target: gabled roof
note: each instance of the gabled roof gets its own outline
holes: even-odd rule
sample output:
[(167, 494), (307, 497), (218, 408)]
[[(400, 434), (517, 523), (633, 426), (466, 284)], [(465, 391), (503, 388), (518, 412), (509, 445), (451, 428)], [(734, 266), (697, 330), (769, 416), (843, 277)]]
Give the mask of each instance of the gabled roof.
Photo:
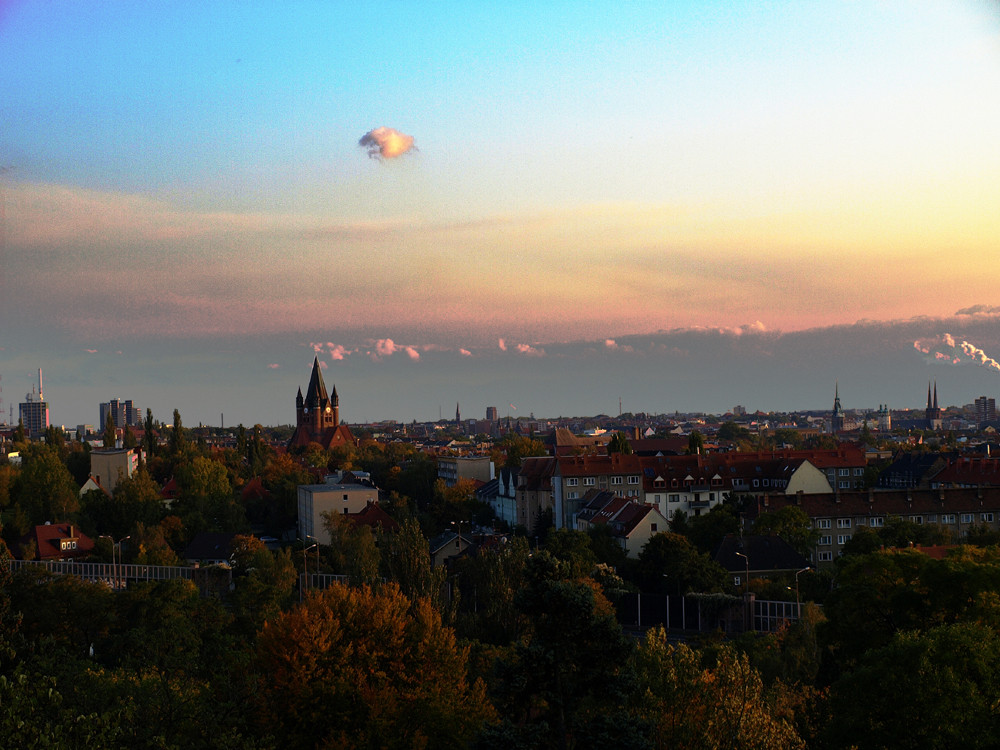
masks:
[(1000, 459), (992, 458), (973, 458), (963, 457), (955, 460), (932, 477), (932, 483), (937, 484), (945, 484), (959, 486), (995, 486), (1000, 485)]
[[(94, 545), (93, 541), (72, 524), (60, 522), (35, 526), (31, 532), (21, 540), (21, 545), (34, 541), (36, 546), (35, 555), (32, 559), (41, 560), (55, 560), (88, 556), (93, 551)], [(67, 548), (63, 550), (63, 542), (67, 542)]]
[(380, 527), (385, 531), (398, 531), (399, 525), (389, 514), (376, 503), (369, 503), (366, 507), (357, 513), (349, 514), (346, 517), (351, 523), (356, 524), (364, 525), (375, 528)]

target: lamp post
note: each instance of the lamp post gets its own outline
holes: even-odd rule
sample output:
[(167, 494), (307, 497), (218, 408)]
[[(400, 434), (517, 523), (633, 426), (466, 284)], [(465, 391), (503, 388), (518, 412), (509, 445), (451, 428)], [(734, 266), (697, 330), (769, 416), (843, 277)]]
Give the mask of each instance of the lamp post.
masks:
[(796, 604), (797, 604), (797, 618), (801, 620), (801, 607), (799, 583), (799, 575), (804, 572), (811, 570), (811, 566), (806, 566), (806, 567), (796, 572), (795, 575)]
[(316, 552), (317, 559), (316, 568), (316, 574), (318, 575), (320, 571), (320, 543), (318, 539), (310, 535), (306, 535), (306, 540), (311, 540), (315, 542)]
[(112, 587), (116, 590), (120, 588), (119, 571), (119, 566), (116, 562), (115, 551), (117, 547), (118, 550), (118, 558), (119, 564), (121, 559), (121, 544), (130, 538), (129, 534), (116, 542), (111, 535), (102, 535), (98, 538), (106, 538), (112, 541)]
[(308, 565), (307, 552), (315, 547), (318, 547), (318, 544), (314, 544), (303, 548), (303, 581), (300, 587), (300, 604), (303, 599), (303, 590), (308, 581)]
[(745, 588), (746, 600), (744, 606), (745, 628), (748, 622), (752, 623), (752, 612), (749, 611), (750, 604), (749, 603), (749, 558), (743, 553), (739, 552), (735, 552), (735, 555), (744, 559), (746, 567), (746, 575)]
[(744, 559), (746, 567), (746, 574), (745, 589), (746, 593), (749, 593), (749, 561), (747, 556), (743, 553), (739, 552), (735, 552), (735, 555)]

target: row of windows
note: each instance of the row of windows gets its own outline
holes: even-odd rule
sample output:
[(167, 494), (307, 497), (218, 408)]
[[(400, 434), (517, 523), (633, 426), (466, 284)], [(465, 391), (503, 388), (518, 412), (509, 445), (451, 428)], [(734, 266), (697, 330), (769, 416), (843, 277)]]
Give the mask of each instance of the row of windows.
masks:
[[(971, 513), (961, 514), (940, 514), (940, 524), (955, 524), (958, 518), (962, 524), (969, 524), (974, 522), (975, 514)], [(869, 525), (874, 528), (884, 527), (884, 517), (873, 517), (869, 519), (862, 518), (855, 519), (858, 526)], [(851, 528), (855, 520), (851, 518), (837, 518), (837, 529), (843, 529)], [(832, 527), (831, 519), (818, 519), (815, 527), (823, 531)], [(982, 512), (980, 516), (980, 522), (993, 523), (996, 515), (991, 512)], [(924, 515), (914, 515), (907, 517), (910, 521), (919, 524), (924, 523), (925, 519)], [(932, 514), (925, 517), (928, 523), (939, 523), (939, 518), (937, 514)]]

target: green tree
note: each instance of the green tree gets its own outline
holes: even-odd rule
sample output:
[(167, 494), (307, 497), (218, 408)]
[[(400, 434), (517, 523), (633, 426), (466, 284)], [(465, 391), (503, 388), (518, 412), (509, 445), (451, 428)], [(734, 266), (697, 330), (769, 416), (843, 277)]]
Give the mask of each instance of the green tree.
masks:
[(580, 581), (570, 577), (569, 566), (544, 551), (533, 556), (527, 563), (524, 586), (517, 595), (516, 603), (528, 621), (528, 634), (499, 665), (500, 682), (497, 687), (505, 718), (501, 732), (494, 730), (494, 738), (505, 735), (528, 747), (594, 747), (589, 738), (604, 735), (610, 723), (616, 726), (623, 741), (619, 746), (643, 746), (639, 738), (627, 736), (628, 724), (613, 721), (623, 714), (632, 680), (627, 663), (633, 646), (619, 626), (612, 607), (593, 581)]
[(732, 421), (727, 421), (720, 426), (717, 432), (717, 439), (734, 442), (745, 441), (750, 440), (751, 434), (747, 428)]
[(608, 453), (617, 453), (625, 455), (629, 455), (633, 453), (632, 447), (624, 433), (619, 431), (613, 434), (608, 444), (607, 449)]
[(23, 452), (22, 467), (15, 486), (15, 500), (27, 515), (32, 525), (38, 525), (50, 521), (54, 522), (72, 520), (79, 506), (78, 489), (70, 473), (61, 460), (57, 447), (34, 443)]
[(109, 409), (107, 413), (104, 427), (103, 440), (103, 444), (105, 448), (112, 448), (116, 447), (117, 437), (116, 427), (112, 412)]
[(972, 623), (958, 623), (934, 628), (924, 632), (900, 632), (884, 647), (864, 653), (857, 668), (839, 680), (832, 688), (832, 718), (828, 727), (828, 738), (832, 747), (854, 747), (864, 750), (880, 748), (992, 748), (1000, 734), (1000, 680), (1000, 639), (995, 628)]
[(330, 537), (329, 556), (335, 573), (348, 576), (352, 584), (357, 585), (364, 584), (375, 585), (380, 577), (381, 555), (370, 526), (355, 523), (344, 515), (330, 512), (323, 514), (324, 525)]
[(27, 442), (27, 438), (23, 423), (23, 419), (19, 417), (17, 425), (12, 435), (12, 442), (14, 446), (20, 449)]
[(518, 435), (517, 433), (509, 432), (500, 442), (497, 447), (501, 450), (503, 458), (503, 465), (509, 468), (520, 467), (525, 457), (544, 456), (548, 453), (545, 443), (532, 437)]
[(809, 557), (819, 539), (819, 532), (814, 528), (811, 519), (800, 507), (789, 505), (774, 511), (765, 512), (760, 514), (754, 524), (753, 530), (755, 534), (764, 535), (774, 534), (779, 536), (803, 556)]
[(385, 535), (383, 542), (384, 551), (382, 558), (386, 578), (396, 583), (404, 595), (412, 599), (426, 599), (439, 608), (442, 608), (441, 593), (446, 574), (443, 567), (434, 568), (431, 564), (428, 541), (422, 532), (419, 523), (413, 517), (403, 521), (398, 532)]
[(234, 610), (235, 617), (245, 631), (255, 634), (266, 622), (275, 620), (293, 602), (297, 577), (296, 571), (287, 548), (275, 554), (269, 551), (260, 539), (247, 535), (238, 535), (233, 539), (232, 552), (234, 589), (229, 598)]
[(589, 535), (584, 532), (563, 528), (550, 533), (547, 538), (545, 546), (546, 551), (565, 564), (569, 577), (576, 579), (589, 577), (597, 563), (597, 558), (593, 551)]
[(700, 454), (704, 452), (704, 436), (697, 430), (693, 430), (690, 434), (688, 444), (687, 453), (691, 455)]
[(143, 425), (143, 448), (149, 461), (156, 455), (156, 449), (157, 445), (153, 415), (151, 409), (147, 408)]
[(727, 575), (724, 569), (705, 554), (698, 551), (686, 537), (668, 532), (655, 534), (644, 546), (639, 555), (637, 569), (643, 591), (651, 592), (658, 591), (677, 595), (698, 592), (704, 593), (725, 591), (729, 589)]

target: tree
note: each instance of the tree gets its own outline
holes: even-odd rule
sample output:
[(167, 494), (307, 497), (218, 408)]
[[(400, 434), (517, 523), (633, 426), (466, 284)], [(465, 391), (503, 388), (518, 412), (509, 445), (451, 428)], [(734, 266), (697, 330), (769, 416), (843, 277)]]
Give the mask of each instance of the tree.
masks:
[(362, 584), (375, 585), (379, 579), (381, 556), (370, 526), (363, 524), (357, 524), (342, 514), (330, 512), (323, 514), (323, 523), (330, 537), (329, 554), (335, 573), (347, 575), (351, 583), (355, 585)]
[(545, 546), (546, 551), (565, 564), (569, 577), (576, 579), (589, 577), (598, 561), (591, 547), (590, 537), (584, 532), (563, 528), (550, 533), (547, 538)]
[(608, 453), (619, 453), (625, 455), (629, 455), (633, 453), (632, 447), (624, 433), (619, 431), (613, 434), (608, 444), (607, 449)]
[(33, 444), (25, 450), (22, 461), (22, 467), (15, 486), (15, 500), (26, 513), (32, 525), (38, 525), (49, 521), (53, 522), (71, 520), (79, 506), (78, 489), (71, 475), (62, 462), (57, 447), (41, 444)]
[(674, 533), (667, 532), (654, 535), (644, 546), (639, 555), (637, 568), (643, 590), (649, 592), (658, 591), (680, 595), (695, 592), (719, 592), (727, 590), (728, 577), (725, 570), (705, 554), (698, 551), (687, 538)]
[[(500, 680), (497, 689), (504, 706), (503, 734), (513, 738), (523, 746), (568, 748), (595, 746), (587, 739), (605, 734), (604, 729), (623, 713), (632, 681), (627, 665), (632, 645), (619, 626), (612, 607), (593, 581), (580, 581), (569, 578), (569, 567), (544, 550), (528, 559), (524, 586), (517, 594), (516, 603), (528, 622), (528, 634), (499, 665)], [(617, 746), (641, 746), (635, 737)], [(624, 740), (628, 725), (616, 724)]]
[(541, 441), (532, 437), (518, 435), (517, 433), (511, 432), (506, 434), (497, 446), (505, 457), (504, 466), (508, 468), (516, 468), (521, 466), (524, 458), (538, 456), (545, 456), (548, 452), (545, 444)]
[(276, 619), (286, 607), (292, 604), (297, 576), (288, 548), (276, 554), (269, 551), (261, 540), (249, 535), (237, 535), (232, 541), (232, 552), (234, 589), (229, 599), (233, 606), (237, 620), (251, 633), (255, 633), (267, 622)]
[(880, 748), (923, 748), (938, 747), (993, 748), (1000, 733), (1000, 713), (995, 709), (1000, 702), (1000, 638), (994, 628), (972, 623), (958, 623), (934, 628), (924, 632), (900, 632), (885, 646), (863, 655), (857, 668), (832, 685), (832, 714), (827, 733), (832, 746), (855, 747), (864, 750)]
[(719, 427), (716, 435), (717, 439), (734, 442), (745, 441), (751, 439), (751, 433), (747, 428), (732, 421), (727, 421)]
[(657, 747), (682, 748), (686, 750), (715, 750), (723, 748), (806, 748), (805, 743), (791, 724), (772, 715), (767, 704), (760, 675), (750, 664), (747, 656), (725, 646), (715, 651), (715, 665), (704, 667), (699, 654), (683, 644), (671, 645), (663, 628), (649, 631), (634, 657), (638, 686), (638, 699), (631, 707), (637, 716), (652, 725), (653, 744)]
[(107, 413), (104, 427), (103, 440), (103, 444), (105, 448), (112, 448), (116, 447), (117, 437), (116, 425), (110, 408)]
[(23, 423), (23, 418), (19, 418), (17, 425), (12, 435), (12, 442), (15, 446), (20, 447), (27, 443), (26, 432)]
[(154, 428), (154, 423), (153, 416), (151, 409), (147, 408), (145, 418), (143, 425), (143, 448), (149, 461), (155, 456), (157, 443)]
[(690, 434), (688, 444), (687, 453), (691, 455), (704, 453), (704, 436), (697, 430), (693, 430)]
[(814, 528), (811, 519), (800, 507), (789, 505), (774, 511), (761, 513), (755, 522), (753, 528), (754, 534), (765, 535), (775, 534), (779, 536), (803, 556), (809, 556), (819, 539), (819, 531)]
[(434, 568), (431, 564), (428, 540), (423, 536), (418, 520), (410, 518), (403, 521), (398, 532), (389, 534), (384, 537), (384, 553), (382, 557), (385, 576), (397, 584), (404, 595), (414, 599), (426, 599), (441, 608), (441, 591), (445, 578), (445, 571), (443, 567)]
[(358, 588), (337, 585), (308, 597), (305, 603), (265, 624), (259, 638), (258, 653), (263, 668), (259, 711), (290, 747), (463, 747), (493, 714), (482, 683), (467, 681), (467, 650), (458, 646), (453, 632), (442, 624), (439, 613), (425, 600), (409, 601), (393, 583), (374, 590), (366, 586)]

